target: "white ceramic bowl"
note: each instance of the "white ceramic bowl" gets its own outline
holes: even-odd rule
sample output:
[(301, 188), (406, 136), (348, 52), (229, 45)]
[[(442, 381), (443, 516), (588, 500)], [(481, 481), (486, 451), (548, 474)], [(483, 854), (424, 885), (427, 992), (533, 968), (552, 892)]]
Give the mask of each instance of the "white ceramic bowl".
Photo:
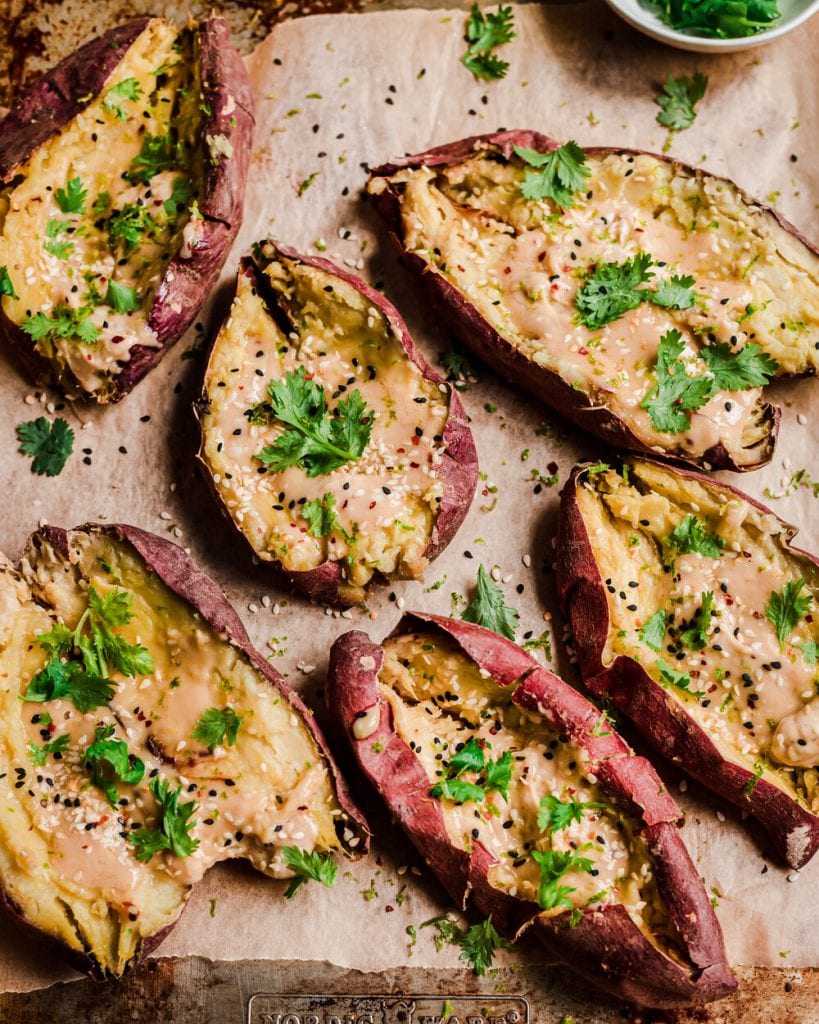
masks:
[(639, 0), (605, 0), (609, 6), (633, 27), (652, 38), (680, 49), (703, 53), (732, 53), (766, 44), (784, 35), (802, 24), (819, 11), (819, 0), (779, 0), (780, 18), (768, 29), (758, 34), (746, 37), (726, 39), (696, 36), (677, 31), (664, 24), (658, 15), (641, 4)]

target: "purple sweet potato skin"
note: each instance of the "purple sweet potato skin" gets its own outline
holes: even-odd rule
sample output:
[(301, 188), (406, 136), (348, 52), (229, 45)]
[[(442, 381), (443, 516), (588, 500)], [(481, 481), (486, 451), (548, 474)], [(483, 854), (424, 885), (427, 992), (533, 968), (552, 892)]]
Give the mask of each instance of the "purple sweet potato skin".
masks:
[[(116, 402), (123, 398), (157, 363), (192, 323), (217, 279), (242, 220), (243, 199), (252, 142), (253, 125), (252, 102), (249, 79), (243, 61), (231, 43), (227, 23), (221, 18), (210, 18), (194, 30), (201, 69), (203, 101), (210, 111), (200, 125), (200, 142), (206, 153), (204, 183), (198, 206), (203, 217), (202, 232), (187, 260), (176, 254), (167, 264), (147, 319), (160, 344), (157, 348), (135, 345), (112, 382), (113, 392), (104, 401)], [(79, 48), (35, 83), (0, 124), (0, 181), (6, 181), (44, 144), (101, 92), (130, 46), (149, 25), (151, 18), (141, 18), (113, 29)], [(37, 383), (53, 383), (56, 377), (51, 362), (34, 349), (30, 337), (0, 309), (0, 334), (5, 338), (23, 372)], [(219, 156), (215, 164), (208, 159), (206, 137), (223, 135), (232, 150), (231, 156)], [(79, 387), (72, 380), (60, 379), (60, 386), (72, 391)]]
[[(456, 389), (435, 370), (417, 347), (400, 313), (385, 297), (361, 279), (323, 258), (304, 255), (285, 245), (270, 240), (280, 256), (314, 267), (340, 279), (360, 293), (376, 308), (380, 310), (396, 333), (407, 356), (420, 370), (424, 378), (448, 388), (449, 413), (442, 437), (446, 449), (437, 471), (442, 485), (442, 499), (424, 555), (430, 561), (434, 560), (446, 547), (458, 531), (469, 510), (477, 484), (478, 474), (477, 452), (468, 417)], [(344, 607), (339, 588), (343, 582), (342, 563), (330, 560), (314, 569), (301, 572), (287, 571), (278, 561), (272, 563), (284, 573), (296, 588), (314, 601)], [(202, 471), (224, 514), (236, 526), (213, 481), (211, 471), (200, 448), (198, 459)], [(244, 258), (239, 270), (254, 281), (260, 272), (253, 261)]]
[[(703, 784), (756, 817), (768, 833), (778, 855), (793, 868), (803, 867), (819, 848), (819, 818), (763, 777), (755, 781), (752, 771), (727, 759), (704, 730), (687, 714), (683, 705), (648, 675), (637, 662), (621, 654), (610, 664), (604, 664), (603, 654), (610, 623), (605, 585), (595, 562), (592, 544), (576, 497), (587, 466), (576, 466), (562, 494), (558, 532), (557, 582), (560, 600), (573, 632), (580, 669), (587, 687), (597, 695), (606, 697), (625, 713), (653, 746)], [(743, 499), (764, 513), (778, 518), (769, 508), (740, 491), (697, 472), (675, 468), (676, 472), (709, 487)], [(783, 526), (783, 538), (791, 552), (819, 566), (817, 557), (790, 544), (796, 529), (778, 520)]]
[[(343, 825), (352, 832), (356, 841), (352, 844), (344, 836), (344, 829), (339, 830), (339, 839), (348, 854), (355, 857), (366, 855), (369, 848), (370, 832), (364, 816), (354, 803), (344, 780), (312, 713), (269, 662), (253, 647), (240, 619), (222, 591), (181, 548), (165, 539), (128, 524), (86, 524), (71, 531), (51, 526), (45, 527), (31, 538), (29, 544), (41, 537), (63, 556), (68, 558), (72, 533), (95, 533), (113, 536), (130, 544), (145, 564), (172, 592), (198, 612), (206, 622), (251, 661), (254, 667), (288, 703), (306, 726), (320, 751), (332, 780), (337, 799), (347, 816)], [(60, 941), (45, 935), (27, 921), (23, 912), (7, 892), (0, 890), (0, 907), (35, 937), (79, 970), (103, 981), (106, 976), (93, 958), (66, 947)], [(183, 904), (175, 921), (160, 931), (145, 938), (137, 955), (126, 967), (130, 970), (157, 948), (172, 930), (184, 909)]]
[[(403, 260), (418, 276), (430, 300), (451, 331), (489, 365), (579, 426), (617, 448), (649, 454), (653, 450), (637, 437), (621, 419), (574, 388), (555, 372), (530, 361), (496, 331), (459, 291), (420, 256), (404, 250), (401, 199), (397, 190), (389, 186), (382, 192), (372, 196), (376, 208), (388, 227), (390, 236), (401, 251)], [(388, 176), (403, 168), (432, 167), (458, 163), (474, 154), (476, 147), (493, 149), (508, 160), (517, 145), (546, 153), (558, 148), (560, 144), (547, 136), (529, 130), (513, 130), (473, 137), (388, 163), (372, 171), (372, 178)], [(693, 460), (687, 460), (679, 452), (674, 457), (715, 469), (750, 471), (769, 462), (774, 450), (781, 414), (778, 407), (766, 403), (761, 414), (766, 425), (765, 438), (755, 447), (753, 458), (738, 464), (721, 442)], [(744, 200), (769, 214), (787, 231), (816, 254), (817, 248), (774, 210), (737, 189)], [(672, 164), (675, 171), (701, 177), (704, 172), (674, 159), (659, 154), (647, 153), (655, 158)], [(585, 150), (589, 155), (604, 156), (610, 153), (642, 154), (646, 151), (596, 147)]]
[[(659, 892), (686, 945), (690, 966), (685, 968), (648, 942), (620, 905), (583, 910), (579, 923), (571, 929), (568, 912), (548, 919), (536, 903), (516, 898), (492, 886), (488, 876), (495, 858), (478, 842), (468, 854), (454, 846), (447, 832), (440, 802), (429, 795), (430, 783), (422, 764), (394, 728), (389, 704), (379, 698), (378, 675), (383, 661), (384, 649), (358, 630), (344, 635), (332, 646), (328, 679), (328, 701), (332, 712), (349, 736), (359, 764), (461, 910), (472, 903), (484, 917), (490, 915), (499, 933), (513, 940), (529, 929), (547, 946), (552, 957), (615, 996), (651, 1007), (673, 1007), (716, 999), (729, 993), (737, 986), (726, 962), (720, 927), (675, 825), (681, 814), (648, 762), (633, 756), (625, 743), (610, 729), (600, 730), (601, 714), (587, 700), (511, 642), (479, 626), (415, 611), (404, 616), (392, 635), (431, 630), (445, 634), (490, 675), (496, 685), (515, 687), (513, 700), (557, 726), (588, 753), (590, 767), (608, 794), (640, 820), (657, 873)], [(358, 740), (352, 731), (355, 721), (376, 705), (381, 709), (378, 727), (371, 735)]]

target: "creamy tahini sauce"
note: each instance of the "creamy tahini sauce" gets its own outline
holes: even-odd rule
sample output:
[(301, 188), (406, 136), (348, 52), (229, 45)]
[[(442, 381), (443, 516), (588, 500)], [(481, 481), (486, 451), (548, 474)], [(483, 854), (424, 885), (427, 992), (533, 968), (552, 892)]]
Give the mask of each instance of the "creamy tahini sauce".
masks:
[[(109, 247), (106, 226), (100, 232), (94, 222), (136, 202), (164, 224), (163, 202), (170, 197), (174, 180), (182, 175), (190, 181), (190, 172), (167, 170), (157, 173), (148, 184), (129, 184), (121, 176), (141, 150), (144, 135), (166, 135), (175, 106), (176, 86), (181, 84), (179, 57), (172, 49), (178, 34), (172, 27), (156, 20), (134, 43), (101, 94), (33, 156), (22, 172), (24, 180), (0, 196), (0, 265), (6, 266), (20, 300), (3, 297), (4, 311), (17, 324), (36, 311), (51, 315), (60, 304), (75, 310), (87, 305), (89, 288), (95, 288), (104, 299), (111, 277), (120, 285), (135, 288), (142, 302), (139, 310), (120, 314), (105, 304), (94, 307), (89, 319), (101, 332), (97, 340), (87, 344), (76, 338), (57, 339), (53, 347), (86, 391), (95, 392), (128, 361), (134, 346), (159, 347), (159, 342), (145, 316), (175, 244), (164, 229), (155, 240), (146, 235), (137, 249), (124, 256), (120, 246), (114, 254)], [(56, 191), (78, 176), (87, 192), (84, 214), (64, 213), (57, 204)], [(127, 119), (121, 120), (103, 106), (108, 90), (129, 77), (136, 79), (143, 94), (136, 100), (117, 100)], [(47, 222), (56, 221), (70, 225), (53, 240), (72, 244), (74, 250), (64, 259), (45, 250)], [(148, 101), (157, 88), (157, 68), (167, 67), (170, 79), (153, 107)], [(106, 211), (96, 215), (91, 208), (103, 191), (112, 197)], [(183, 209), (175, 222), (174, 233), (183, 231), (189, 216)], [(39, 342), (38, 350), (50, 356), (47, 342)]]
[[(524, 201), (518, 191), (523, 168), (499, 165), (478, 155), (453, 168), (400, 171), (394, 178), (405, 188), (402, 209), (406, 245), (455, 283), (501, 334), (536, 363), (556, 369), (579, 390), (616, 412), (646, 444), (699, 456), (719, 442), (738, 455), (756, 436), (754, 422), (761, 391), (721, 392), (691, 415), (690, 428), (681, 434), (659, 433), (640, 404), (655, 384), (654, 369), (660, 337), (674, 327), (682, 332), (689, 375), (700, 376), (708, 371), (698, 356), (702, 339), (741, 347), (753, 339), (785, 365), (815, 361), (814, 346), (797, 344), (800, 335), (819, 328), (814, 303), (797, 289), (815, 288), (805, 269), (774, 265), (777, 241), (726, 186), (696, 183), (674, 184), (668, 166), (649, 156), (590, 157), (589, 198), (578, 195), (575, 206), (550, 219), (547, 205)], [(597, 262), (622, 262), (643, 250), (653, 257), (655, 275), (649, 287), (674, 274), (694, 277), (697, 302), (689, 311), (669, 311), (646, 303), (595, 332), (575, 322), (575, 297), (584, 273)], [(370, 187), (375, 192), (383, 185), (377, 180)]]
[[(242, 274), (230, 318), (221, 330), (210, 363), (206, 385), (210, 405), (204, 420), (205, 454), (217, 486), (237, 524), (262, 558), (278, 560), (289, 570), (313, 569), (326, 560), (347, 561), (346, 573), (352, 585), (363, 586), (375, 571), (419, 577), (425, 565), (424, 555), (442, 494), (438, 470), (444, 451), (442, 436), (448, 412), (448, 388), (427, 381), (408, 359), (385, 316), (350, 287), (326, 273), (283, 259), (276, 270), (293, 282), (296, 329), (286, 338)], [(256, 456), (282, 432), (282, 424), (250, 425), (247, 413), (268, 398), (267, 384), (303, 366), (324, 389), (328, 409), (357, 389), (374, 415), (370, 441), (362, 456), (332, 472), (311, 478), (297, 465), (278, 474), (265, 473)], [(312, 537), (302, 511), (305, 504), (330, 493), (335, 499), (334, 512), (341, 527), (325, 537)]]
[[(281, 858), (284, 845), (306, 850), (334, 848), (337, 809), (326, 769), (315, 743), (294, 711), (242, 656), (144, 570), (125, 545), (75, 535), (72, 560), (100, 594), (123, 588), (134, 593), (134, 618), (119, 631), (130, 641), (146, 645), (155, 661), (152, 675), (133, 679), (111, 673), (118, 688), (110, 704), (83, 715), (68, 699), (37, 703), (19, 701), (33, 674), (45, 664), (45, 655), (32, 638), (54, 624), (47, 612), (10, 588), (5, 575), (0, 586), (0, 601), (15, 631), (0, 648), (0, 681), (5, 683), (6, 732), (13, 736), (1, 748), (13, 779), (24, 784), (13, 791), (39, 841), (46, 847), (45, 864), (54, 884), (83, 899), (99, 898), (139, 920), (150, 890), (162, 878), (184, 888), (198, 880), (215, 861), (242, 856), (273, 878), (293, 876)], [(179, 803), (195, 802), (193, 837), (199, 841), (198, 849), (184, 859), (162, 852), (141, 864), (125, 837), (139, 826), (158, 827), (156, 806), (148, 786), (157, 774), (182, 790)], [(114, 735), (145, 763), (145, 779), (138, 785), (116, 784), (119, 804), (114, 810), (91, 781), (83, 758), (99, 725), (114, 725)], [(46, 599), (40, 580), (49, 578), (48, 597), (74, 613), (65, 615), (65, 623), (73, 629), (86, 600), (70, 574), (61, 572), (61, 557), (48, 548), (42, 561), (32, 568), (37, 596)], [(243, 718), (235, 746), (208, 748), (192, 737), (201, 713), (209, 707), (231, 707)], [(40, 745), (64, 734), (70, 738), (62, 757), (48, 756), (43, 767), (33, 767), (26, 753), (27, 743)], [(112, 567), (115, 579), (98, 565), (98, 557)], [(28, 851), (23, 863), (34, 860)]]
[[(806, 768), (819, 767), (819, 708), (817, 667), (806, 660), (800, 646), (815, 638), (814, 616), (800, 619), (783, 644), (764, 612), (773, 593), (781, 593), (787, 581), (806, 579), (805, 593), (817, 593), (809, 564), (786, 553), (777, 538), (777, 523), (731, 495), (720, 504), (699, 485), (691, 485), (667, 472), (635, 463), (629, 467), (644, 495), (610, 471), (598, 485), (604, 490), (590, 519), (596, 553), (605, 572), (614, 648), (636, 658), (658, 678), (657, 658), (690, 677), (690, 691), (703, 694), (694, 698), (673, 687), (668, 688), (720, 744), (737, 751), (751, 762)], [(663, 572), (658, 546), (686, 514), (695, 514), (725, 543), (719, 560), (695, 553), (676, 554), (673, 572)], [(639, 628), (660, 608), (669, 612), (669, 626), (679, 634), (695, 619), (705, 592), (713, 593), (713, 609), (704, 649), (698, 651), (679, 643), (669, 631), (658, 654), (639, 639)], [(586, 515), (594, 489), (583, 489), (580, 499)], [(629, 538), (641, 535), (652, 539), (652, 545), (634, 544)]]
[[(447, 830), (455, 847), (468, 850), (478, 841), (497, 859), (489, 874), (493, 885), (521, 898), (535, 900), (541, 872), (530, 850), (579, 850), (594, 863), (592, 871), (570, 870), (559, 883), (573, 889), (569, 896), (573, 907), (622, 902), (636, 922), (644, 926), (656, 914), (654, 881), (645, 849), (586, 769), (583, 752), (536, 715), (523, 712), (508, 701), (512, 691), (499, 688), (453, 645), (434, 635), (416, 634), (396, 637), (385, 642), (385, 657), (379, 676), (379, 693), (392, 709), (395, 728), (425, 768), (431, 788), (440, 780), (442, 770), (459, 747), (473, 737), (485, 742), (486, 757), (496, 760), (509, 750), (514, 760), (508, 800), (494, 790), (482, 803), (440, 800)], [(549, 835), (537, 827), (539, 802), (547, 795), (606, 804), (606, 809), (585, 809), (581, 820)], [(550, 915), (567, 912), (564, 907), (546, 912)]]

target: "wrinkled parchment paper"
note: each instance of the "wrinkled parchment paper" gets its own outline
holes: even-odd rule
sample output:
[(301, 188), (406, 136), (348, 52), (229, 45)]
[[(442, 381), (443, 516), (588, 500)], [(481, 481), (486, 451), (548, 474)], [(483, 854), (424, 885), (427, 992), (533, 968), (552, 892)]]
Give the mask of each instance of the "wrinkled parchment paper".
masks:
[[(256, 96), (257, 130), (243, 227), (219, 292), (178, 348), (119, 406), (105, 409), (61, 408), (58, 396), (34, 391), (0, 352), (0, 423), (3, 507), (0, 548), (15, 558), (41, 519), (68, 527), (90, 520), (126, 521), (177, 539), (226, 590), (259, 647), (319, 711), (328, 647), (347, 628), (364, 628), (380, 639), (394, 626), (403, 605), (449, 614), (453, 594), (469, 594), (479, 562), (499, 568), (509, 600), (521, 613), (521, 632), (552, 629), (556, 670), (574, 678), (563, 653), (551, 568), (559, 486), (534, 491), (531, 472), (559, 464), (561, 484), (575, 458), (606, 453), (483, 368), (462, 398), (472, 416), (484, 480), (458, 537), (429, 571), (426, 584), (404, 583), (375, 592), (368, 608), (337, 617), (290, 594), (277, 576), (252, 562), (219, 513), (192, 465), (196, 436), (190, 406), (203, 365), (199, 349), (214, 313), (224, 308), (236, 259), (254, 240), (270, 235), (309, 252), (326, 243), (327, 255), (383, 286), (404, 313), (421, 346), (433, 359), (448, 346), (410, 281), (406, 281), (373, 213), (359, 198), (366, 165), (501, 126), (536, 128), (561, 140), (662, 149), (667, 133), (655, 122), (657, 84), (669, 74), (707, 73), (711, 81), (694, 126), (672, 139), (671, 153), (733, 179), (760, 198), (769, 199), (810, 237), (819, 237), (819, 169), (810, 157), (819, 122), (815, 59), (819, 20), (780, 42), (739, 55), (710, 59), (665, 48), (633, 32), (599, 3), (515, 9), (518, 38), (502, 51), (512, 66), (504, 82), (477, 83), (461, 64), (464, 13), (431, 11), (319, 16), (280, 25), (249, 60)], [(291, 902), (282, 899), (283, 886), (238, 865), (214, 869), (193, 894), (189, 907), (158, 955), (321, 960), (373, 972), (397, 965), (455, 966), (458, 950), (435, 951), (430, 928), (417, 927), (448, 905), (439, 887), (352, 769), (342, 740), (330, 734), (371, 817), (376, 836), (372, 858), (342, 870), (334, 890), (307, 884)], [(798, 876), (765, 859), (765, 836), (741, 826), (738, 811), (720, 806), (693, 783), (678, 795), (688, 814), (683, 836), (715, 901), (732, 963), (799, 967), (819, 964), (819, 857)], [(804, 467), (819, 479), (818, 429), (810, 418), (814, 381), (776, 386), (774, 396), (784, 407), (780, 445), (771, 467), (738, 480), (751, 494), (780, 493), (793, 471)], [(77, 429), (76, 451), (58, 480), (35, 477), (15, 447), (14, 426), (55, 406)], [(0, 989), (25, 990), (73, 976), (4, 921), (0, 927)], [(801, 526), (804, 546), (819, 548), (819, 499), (805, 488), (770, 502), (780, 514)], [(682, 777), (660, 766), (675, 794)], [(418, 929), (415, 947), (407, 926)], [(542, 956), (534, 946), (521, 955)]]

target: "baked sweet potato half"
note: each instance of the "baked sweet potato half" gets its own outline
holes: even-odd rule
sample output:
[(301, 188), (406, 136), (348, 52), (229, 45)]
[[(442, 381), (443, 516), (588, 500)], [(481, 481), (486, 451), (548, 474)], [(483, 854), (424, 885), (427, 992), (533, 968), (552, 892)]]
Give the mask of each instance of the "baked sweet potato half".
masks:
[(373, 577), (420, 579), (427, 564), (450, 542), (468, 511), (477, 481), (477, 457), (468, 421), (456, 391), (423, 359), (397, 310), (378, 292), (326, 260), (304, 256), (268, 240), (241, 262), (233, 304), (213, 343), (198, 411), (202, 430), (200, 462), (222, 506), (259, 559), (278, 565), (301, 591), (318, 600), (343, 606), (362, 602)]
[(331, 884), (337, 870), (329, 855), (340, 850), (355, 856), (366, 851), (368, 834), (364, 820), (351, 801), (312, 715), (263, 656), (254, 651), (241, 623), (219, 588), (175, 545), (133, 527), (91, 525), (68, 531), (48, 527), (32, 537), (18, 565), (0, 561), (0, 666), (2, 713), (0, 752), (0, 901), (21, 922), (52, 942), (75, 966), (101, 978), (119, 975), (160, 943), (182, 913), (191, 888), (214, 862), (241, 857), (272, 878), (292, 878), (291, 891), (309, 876)]
[(513, 643), (478, 625), (414, 612), (405, 616), (381, 646), (359, 631), (341, 636), (332, 647), (328, 683), (329, 705), (349, 737), (362, 768), (461, 910), (471, 906), (489, 917), (499, 933), (510, 940), (530, 932), (545, 943), (551, 956), (615, 996), (652, 1007), (672, 1007), (721, 998), (736, 987), (725, 957), (719, 924), (678, 831), (679, 809), (648, 762), (634, 755), (599, 710)]
[(583, 428), (621, 449), (664, 454), (713, 468), (752, 469), (770, 460), (777, 432), (778, 410), (764, 400), (764, 385), (773, 377), (815, 373), (819, 356), (819, 254), (788, 222), (728, 181), (662, 156), (631, 150), (563, 146), (533, 131), (510, 131), (463, 140), (376, 168), (367, 187), (409, 266), (417, 272), (449, 328), (490, 365)]
[(802, 867), (819, 848), (819, 681), (816, 667), (818, 567), (817, 558), (791, 545), (796, 530), (750, 496), (701, 474), (678, 470), (653, 460), (627, 459), (619, 469), (577, 466), (562, 495), (557, 553), (559, 595), (573, 631), (580, 667), (587, 687), (622, 710), (657, 749), (704, 784), (756, 817), (768, 832), (776, 852), (793, 867)]
[(0, 330), (24, 369), (38, 383), (54, 383), (67, 392), (103, 403), (118, 401), (132, 389), (192, 323), (216, 279), (240, 224), (253, 125), (249, 79), (223, 19), (213, 17), (194, 27), (179, 29), (161, 18), (142, 18), (117, 27), (85, 44), (36, 82), (0, 124)]

